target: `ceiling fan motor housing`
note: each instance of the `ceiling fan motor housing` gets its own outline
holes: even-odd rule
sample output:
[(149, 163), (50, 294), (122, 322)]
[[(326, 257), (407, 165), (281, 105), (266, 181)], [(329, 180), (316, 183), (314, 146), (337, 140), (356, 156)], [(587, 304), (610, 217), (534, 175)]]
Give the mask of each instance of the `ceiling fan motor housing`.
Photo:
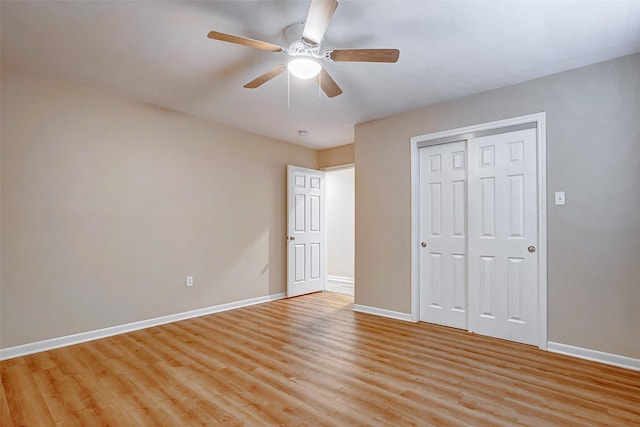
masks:
[(288, 55), (293, 56), (306, 56), (313, 57), (317, 59), (322, 59), (326, 57), (326, 55), (320, 53), (320, 46), (310, 44), (302, 40), (298, 40), (291, 43), (287, 49), (285, 50)]

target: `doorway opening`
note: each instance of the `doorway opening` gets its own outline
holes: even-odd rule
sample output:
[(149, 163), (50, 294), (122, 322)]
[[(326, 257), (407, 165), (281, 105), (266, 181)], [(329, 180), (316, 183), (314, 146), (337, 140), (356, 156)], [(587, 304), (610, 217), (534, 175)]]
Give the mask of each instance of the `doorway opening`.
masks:
[(325, 170), (326, 195), (325, 216), (326, 220), (327, 270), (327, 281), (325, 291), (354, 296), (355, 290), (354, 272), (355, 232), (355, 170), (353, 165), (349, 165)]

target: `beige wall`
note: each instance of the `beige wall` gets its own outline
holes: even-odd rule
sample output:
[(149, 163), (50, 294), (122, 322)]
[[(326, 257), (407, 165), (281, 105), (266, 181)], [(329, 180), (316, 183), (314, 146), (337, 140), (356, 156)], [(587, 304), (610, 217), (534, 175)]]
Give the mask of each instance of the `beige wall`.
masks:
[[(2, 232), (0, 344), (3, 348), (209, 306), (285, 292), (285, 247), (286, 164), (317, 168), (316, 151), (145, 105), (96, 89), (50, 79), (2, 67), (2, 157), (1, 162)], [(186, 275), (194, 276), (194, 287), (185, 287)]]
[(327, 275), (354, 279), (354, 231), (355, 223), (354, 168), (326, 172), (325, 177), (326, 187), (326, 215), (327, 245)]
[(352, 144), (344, 145), (318, 151), (318, 168), (321, 169), (338, 166), (353, 164), (355, 159), (354, 150), (356, 145)]
[[(374, 121), (356, 126), (356, 279), (358, 283), (356, 303), (406, 313), (410, 313), (410, 137), (419, 135), (543, 111), (547, 112), (548, 224), (548, 333), (551, 341), (632, 357), (640, 357), (640, 55), (634, 55)], [(553, 191), (566, 191), (567, 206), (553, 206)]]

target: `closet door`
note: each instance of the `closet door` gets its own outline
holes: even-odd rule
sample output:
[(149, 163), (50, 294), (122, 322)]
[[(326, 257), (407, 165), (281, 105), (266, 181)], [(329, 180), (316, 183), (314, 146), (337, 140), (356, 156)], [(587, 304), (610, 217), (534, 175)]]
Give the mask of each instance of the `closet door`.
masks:
[(536, 129), (518, 131), (468, 140), (469, 163), (468, 167), (469, 221), (468, 253), (469, 257), (469, 330), (481, 334), (529, 344), (536, 344), (538, 331), (538, 286), (537, 269), (538, 257), (536, 251), (538, 231), (537, 226)]
[(463, 329), (467, 328), (467, 307), (466, 210), (466, 143), (463, 141), (420, 148), (420, 295), (420, 320)]

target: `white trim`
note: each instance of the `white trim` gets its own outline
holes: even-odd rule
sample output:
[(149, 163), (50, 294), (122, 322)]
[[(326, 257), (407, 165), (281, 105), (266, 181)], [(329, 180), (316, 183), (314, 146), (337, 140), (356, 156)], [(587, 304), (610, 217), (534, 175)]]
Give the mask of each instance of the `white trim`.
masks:
[(125, 333), (187, 319), (258, 304), (285, 298), (285, 293), (279, 293), (270, 295), (198, 309), (180, 313), (144, 320), (116, 326), (50, 339), (2, 349), (0, 349), (0, 360), (8, 359), (49, 350)]
[(546, 112), (541, 112), (528, 115), (485, 123), (413, 137), (410, 141), (411, 167), (411, 310), (411, 320), (415, 322), (419, 321), (419, 254), (418, 250), (419, 216), (419, 179), (418, 144), (447, 137), (459, 137), (465, 140), (465, 134), (535, 122), (537, 131), (537, 154), (538, 158), (537, 173), (538, 199), (538, 284), (539, 332), (538, 345), (542, 350), (547, 348), (547, 251), (547, 221), (546, 154)]
[(572, 356), (574, 357), (602, 363), (619, 367), (640, 371), (640, 359), (633, 358), (599, 351), (553, 342), (547, 342), (547, 350), (550, 352)]
[(537, 115), (537, 146), (538, 150), (537, 155), (538, 160), (537, 164), (538, 208), (538, 289), (538, 329), (539, 333), (538, 344), (539, 348), (546, 350), (548, 346), (548, 300), (547, 277), (547, 197), (546, 124), (546, 113), (542, 112)]
[(354, 169), (355, 167), (355, 163), (350, 163), (348, 164), (326, 167), (319, 169), (322, 171), (327, 172), (331, 172), (345, 170)]
[(354, 284), (354, 278), (352, 277), (338, 276), (334, 276), (328, 275), (327, 278), (328, 281), (331, 281), (345, 283)]
[(353, 307), (353, 311), (358, 312), (380, 316), (404, 321), (413, 322), (411, 314), (393, 311), (364, 305), (354, 304)]
[(411, 235), (410, 239), (411, 245), (411, 304), (411, 321), (418, 322), (420, 317), (419, 274), (419, 252), (418, 248), (419, 232), (419, 214), (420, 210), (419, 193), (419, 179), (420, 175), (419, 166), (419, 154), (418, 141), (417, 137), (411, 137), (410, 168), (410, 178), (411, 204), (410, 208), (411, 216)]
[(490, 122), (478, 124), (460, 128), (442, 131), (418, 136), (412, 137), (411, 141), (416, 143), (420, 142), (424, 142), (441, 138), (458, 136), (462, 139), (467, 139), (465, 134), (470, 133), (488, 130), (498, 129), (500, 128), (534, 122), (539, 123), (541, 119), (545, 116), (545, 112), (540, 112), (522, 116)]

